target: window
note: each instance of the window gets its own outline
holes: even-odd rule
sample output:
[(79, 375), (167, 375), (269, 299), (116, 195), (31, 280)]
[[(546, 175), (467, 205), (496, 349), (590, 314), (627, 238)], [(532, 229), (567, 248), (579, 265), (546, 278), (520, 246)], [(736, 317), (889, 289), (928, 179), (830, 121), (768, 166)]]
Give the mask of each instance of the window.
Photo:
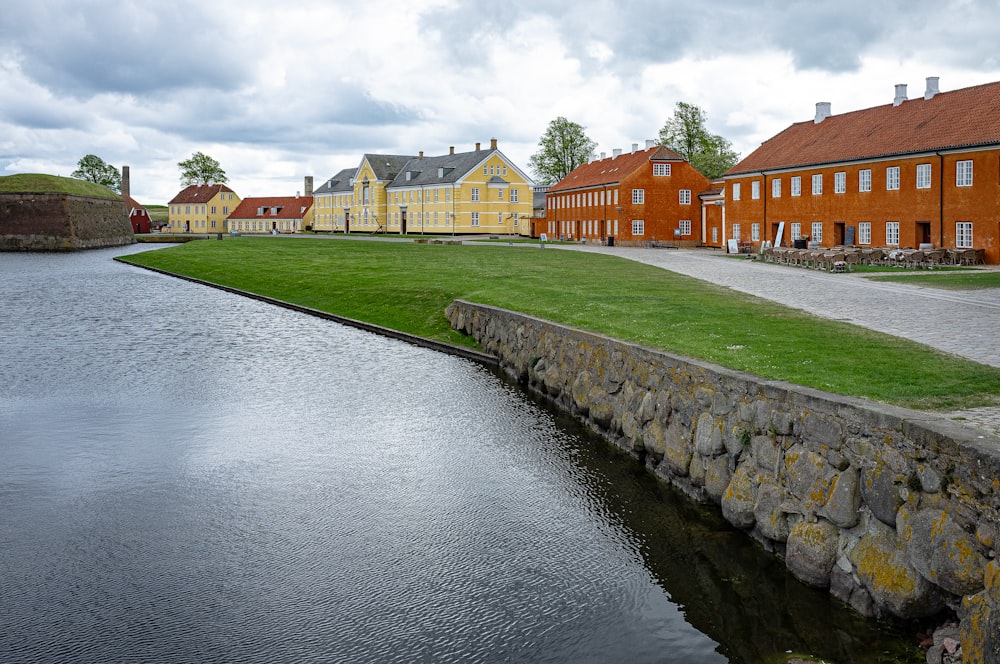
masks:
[(956, 222), (956, 248), (973, 248), (973, 237), (972, 239), (973, 226), (972, 222)]
[(756, 242), (760, 240), (760, 231), (761, 223), (753, 223), (751, 227), (751, 240)]
[(931, 164), (918, 164), (916, 171), (916, 189), (927, 189), (931, 187)]
[(691, 220), (679, 220), (679, 226), (680, 234), (683, 236), (691, 236)]
[(871, 222), (859, 222), (858, 229), (858, 244), (871, 245)]
[(791, 225), (791, 240), (801, 240), (801, 223), (797, 222), (793, 222)]
[(755, 200), (760, 198), (760, 182), (756, 180), (751, 182), (751, 198)]
[(863, 169), (859, 171), (859, 192), (871, 192), (871, 169)]
[(667, 163), (653, 163), (653, 176), (671, 176), (671, 164)]
[(471, 215), (471, 224), (474, 228), (479, 226), (479, 213), (477, 212), (472, 212)]
[(846, 192), (846, 172), (834, 172), (834, 194), (842, 194)]
[(796, 197), (801, 195), (801, 176), (791, 176), (791, 196)]
[(740, 200), (741, 196), (741, 183), (737, 182), (732, 185), (733, 200), (736, 201)]
[(691, 189), (680, 189), (679, 192), (679, 204), (684, 205), (689, 205), (691, 202)]
[(886, 244), (897, 246), (899, 245), (899, 221), (891, 221), (886, 223)]
[(480, 198), (479, 197), (479, 193), (480, 191), (478, 187), (473, 187), (471, 190), (471, 202), (479, 202)]
[(217, 206), (214, 206), (214, 204), (211, 208), (211, 214), (215, 215), (216, 213), (217, 215)]
[(811, 240), (818, 242), (822, 242), (823, 238), (823, 222), (813, 222), (811, 226)]
[(499, 188), (498, 191), (498, 200), (503, 200), (504, 198), (504, 192), (503, 188)]
[(822, 174), (813, 174), (812, 177), (812, 195), (821, 195), (823, 190), (823, 185)]
[(718, 241), (718, 236), (719, 228), (717, 227), (712, 227), (712, 242), (713, 244), (717, 244), (719, 240)]
[(734, 223), (732, 226), (732, 235), (733, 239), (740, 240), (742, 239), (741, 232), (741, 223)]
[(518, 189), (514, 188), (512, 188), (510, 192), (510, 202), (515, 203), (519, 202)]
[(486, 165), (484, 165), (483, 170), (483, 174), (484, 176), (488, 175), (488, 166)]
[(642, 236), (644, 233), (644, 220), (632, 220), (632, 236)]
[(222, 211), (223, 214), (228, 216), (229, 212), (229, 210), (228, 206), (223, 206)]
[(451, 196), (450, 198), (450, 193), (451, 189), (446, 188), (445, 191), (445, 202), (450, 202)]
[(632, 189), (632, 204), (644, 204), (644, 189)]
[(972, 160), (964, 160), (956, 162), (956, 187), (971, 187), (973, 183), (973, 164)]
[(896, 167), (887, 167), (886, 172), (886, 190), (899, 190), (900, 186), (900, 170), (898, 166)]
[(780, 178), (775, 178), (772, 182), (772, 198), (781, 198), (781, 182)]

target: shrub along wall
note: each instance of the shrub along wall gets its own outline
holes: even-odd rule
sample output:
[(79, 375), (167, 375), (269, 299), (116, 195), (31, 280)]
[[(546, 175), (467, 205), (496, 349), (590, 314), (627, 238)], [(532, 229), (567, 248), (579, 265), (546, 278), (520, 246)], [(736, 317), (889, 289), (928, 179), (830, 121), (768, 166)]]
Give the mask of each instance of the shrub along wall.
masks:
[(1000, 528), (1000, 440), (938, 416), (773, 381), (488, 306), (456, 301), (446, 311), (452, 327), (474, 337), (510, 374), (578, 416), (611, 441), (643, 461), (655, 474), (697, 500), (718, 504), (725, 518), (783, 558), (789, 570), (805, 584), (823, 588), (867, 616), (926, 617), (950, 608), (960, 616), (966, 662), (987, 661), (1000, 654), (1000, 564), (994, 559)]
[(0, 251), (66, 251), (133, 244), (135, 240), (124, 203), (120, 198), (101, 198), (53, 193), (2, 193), (0, 197)]

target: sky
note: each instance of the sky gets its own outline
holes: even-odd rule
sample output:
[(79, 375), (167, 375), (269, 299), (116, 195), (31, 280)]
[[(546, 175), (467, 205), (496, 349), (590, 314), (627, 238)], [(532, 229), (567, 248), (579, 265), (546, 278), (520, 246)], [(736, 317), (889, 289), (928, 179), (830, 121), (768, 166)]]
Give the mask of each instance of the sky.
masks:
[(467, 151), (496, 137), (500, 151), (531, 176), (528, 160), (551, 121), (561, 116), (582, 126), (601, 154), (654, 140), (680, 100), (704, 109), (709, 131), (727, 138), (742, 157), (792, 123), (813, 119), (816, 102), (831, 102), (833, 115), (892, 102), (896, 84), (906, 83), (909, 98), (922, 97), (926, 77), (938, 75), (942, 92), (1000, 80), (1000, 3), (995, 0), (657, 0), (389, 0), (208, 0), (5, 0), (0, 19), (0, 174), (41, 173), (69, 176), (83, 156), (92, 153), (118, 168), (129, 165), (132, 196), (144, 205), (165, 204), (181, 190), (179, 162), (200, 151), (218, 160), (239, 197), (296, 195), (308, 175), (318, 184), (342, 169), (358, 166), (364, 153), (439, 155)]

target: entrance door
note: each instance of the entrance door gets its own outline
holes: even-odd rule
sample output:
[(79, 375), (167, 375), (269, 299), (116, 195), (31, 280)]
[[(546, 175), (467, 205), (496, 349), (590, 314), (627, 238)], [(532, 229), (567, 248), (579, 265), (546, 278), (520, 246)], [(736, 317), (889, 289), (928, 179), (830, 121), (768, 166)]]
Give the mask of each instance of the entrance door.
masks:
[(401, 221), (400, 234), (404, 236), (407, 232), (407, 213), (405, 210), (401, 212)]
[(853, 244), (853, 237), (851, 242), (847, 242), (845, 236), (845, 222), (834, 222), (834, 246), (842, 246), (846, 244)]
[(928, 244), (932, 242), (931, 237), (931, 223), (928, 221), (918, 221), (916, 224), (916, 239), (918, 244)]

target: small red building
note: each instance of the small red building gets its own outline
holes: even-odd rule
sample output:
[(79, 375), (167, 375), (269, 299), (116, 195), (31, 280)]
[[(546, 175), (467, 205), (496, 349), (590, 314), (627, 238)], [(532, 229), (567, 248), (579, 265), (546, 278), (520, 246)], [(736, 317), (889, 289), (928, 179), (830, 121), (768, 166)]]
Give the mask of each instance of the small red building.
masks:
[(612, 157), (598, 159), (580, 166), (547, 191), (544, 231), (551, 240), (559, 238), (615, 242), (623, 244), (655, 243), (698, 244), (702, 243), (700, 193), (709, 188), (709, 181), (675, 151), (648, 141), (643, 151), (634, 143), (630, 154), (615, 150)]

